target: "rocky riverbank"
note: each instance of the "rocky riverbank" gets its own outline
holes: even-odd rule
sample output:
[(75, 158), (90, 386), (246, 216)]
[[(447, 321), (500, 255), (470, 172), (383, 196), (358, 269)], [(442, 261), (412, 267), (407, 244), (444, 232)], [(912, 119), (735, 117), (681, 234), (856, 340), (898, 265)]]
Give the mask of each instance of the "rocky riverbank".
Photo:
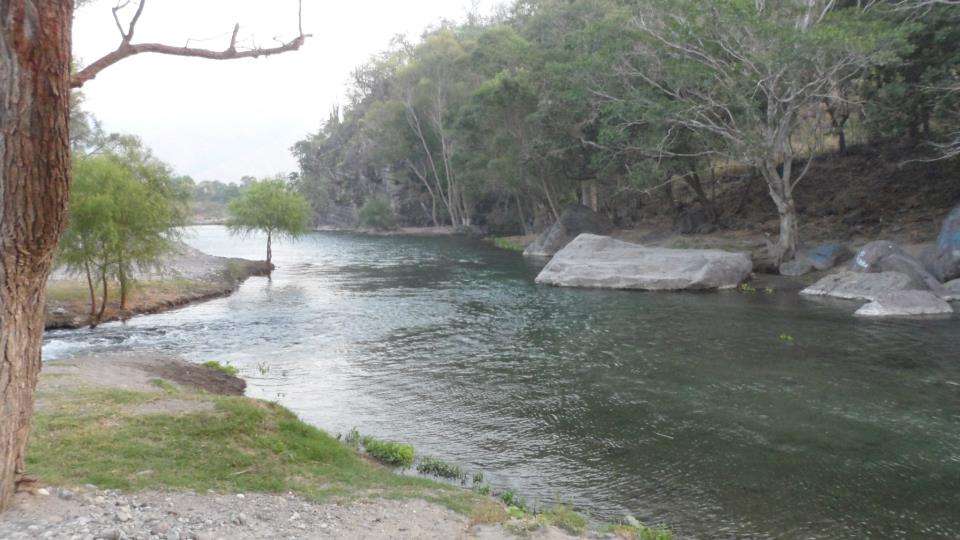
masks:
[(45, 363), (39, 387), (34, 429), (28, 454), (28, 471), (38, 479), (17, 496), (14, 508), (0, 516), (0, 538), (199, 540), (279, 538), (444, 539), (498, 539), (641, 538), (669, 540), (669, 533), (627, 525), (600, 532), (583, 530), (584, 521), (568, 510), (536, 516), (510, 511), (498, 501), (467, 489), (393, 473), (328, 435), (297, 420), (293, 414), (279, 406), (242, 397), (243, 381), (224, 370), (205, 367), (162, 355), (126, 353), (84, 357)]
[[(249, 277), (267, 275), (271, 269), (266, 262), (235, 258), (218, 257), (201, 252), (186, 245), (181, 245), (156, 270), (138, 272), (134, 277), (136, 283), (125, 310), (119, 306), (119, 288), (112, 283), (109, 292), (110, 299), (101, 322), (125, 320), (137, 315), (161, 312), (189, 304), (227, 295), (233, 292)], [(69, 329), (82, 327), (90, 323), (90, 306), (88, 285), (83, 277), (71, 274), (62, 269), (57, 269), (48, 280), (46, 329)], [(102, 292), (97, 285), (96, 291), (98, 302)]]

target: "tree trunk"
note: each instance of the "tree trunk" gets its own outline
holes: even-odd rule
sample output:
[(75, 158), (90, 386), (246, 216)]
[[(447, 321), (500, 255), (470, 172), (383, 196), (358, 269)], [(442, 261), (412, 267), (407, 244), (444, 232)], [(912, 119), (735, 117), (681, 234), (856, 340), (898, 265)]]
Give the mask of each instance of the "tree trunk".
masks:
[(266, 261), (269, 267), (272, 262), (272, 231), (268, 231), (267, 246), (267, 250)]
[(696, 198), (700, 203), (708, 214), (711, 222), (716, 223), (718, 216), (717, 212), (712, 201), (704, 189), (698, 173), (695, 171), (684, 176), (683, 177), (684, 182), (693, 190)]
[(69, 132), (72, 0), (4, 0), (0, 5), (0, 355), (0, 510), (8, 508), (13, 499), (17, 484), (25, 475), (24, 455), (30, 431), (35, 389), (41, 365), (41, 342), (44, 329), (46, 284), (58, 240), (64, 228), (71, 170)]
[(780, 263), (791, 260), (795, 257), (799, 243), (799, 221), (795, 202), (792, 192), (790, 165), (788, 161), (784, 165), (785, 172), (778, 174), (774, 166), (767, 166), (764, 170), (764, 177), (768, 184), (770, 194), (778, 210), (779, 222), (778, 258)]
[(85, 262), (84, 266), (89, 293), (90, 301), (90, 313), (89, 317), (90, 323), (92, 323), (96, 314), (97, 307), (95, 287), (90, 269), (89, 262)]
[(91, 323), (90, 327), (94, 328), (100, 324), (103, 319), (109, 299), (108, 295), (109, 291), (109, 282), (106, 269), (103, 269), (101, 273), (102, 295), (101, 303), (99, 311), (95, 318)]
[(521, 200), (518, 194), (514, 191), (514, 196), (517, 207), (518, 212), (518, 216), (520, 223), (522, 232), (525, 236), (529, 234), (529, 228), (523, 211), (522, 204)]
[(125, 269), (122, 260), (119, 264), (118, 273), (117, 277), (120, 285), (120, 310), (127, 310), (127, 301), (129, 286), (129, 278)]

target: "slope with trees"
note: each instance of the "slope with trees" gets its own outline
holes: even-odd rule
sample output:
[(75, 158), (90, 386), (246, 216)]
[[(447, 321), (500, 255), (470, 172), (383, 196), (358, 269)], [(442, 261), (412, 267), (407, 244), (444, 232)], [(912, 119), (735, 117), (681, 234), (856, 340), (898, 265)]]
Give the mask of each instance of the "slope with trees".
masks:
[(334, 110), (322, 129), (294, 146), (301, 168), (298, 186), (311, 202), (321, 225), (356, 226), (358, 209), (371, 198), (388, 198), (401, 225), (475, 225), (497, 234), (535, 231), (556, 220), (564, 206), (578, 202), (607, 214), (623, 227), (654, 214), (679, 219), (684, 207), (699, 207), (711, 222), (729, 222), (741, 205), (730, 205), (718, 178), (734, 173), (763, 183), (780, 227), (770, 253), (774, 260), (788, 260), (801, 242), (801, 211), (795, 197), (814, 158), (836, 151), (838, 160), (850, 145), (886, 146), (892, 141), (913, 145), (905, 158), (934, 159), (953, 152), (959, 126), (956, 40), (960, 8), (953, 3), (816, 0), (757, 2), (753, 0), (682, 1), (650, 0), (519, 0), (486, 19), (472, 17), (463, 24), (444, 23), (413, 42), (402, 39), (355, 71), (348, 103)]

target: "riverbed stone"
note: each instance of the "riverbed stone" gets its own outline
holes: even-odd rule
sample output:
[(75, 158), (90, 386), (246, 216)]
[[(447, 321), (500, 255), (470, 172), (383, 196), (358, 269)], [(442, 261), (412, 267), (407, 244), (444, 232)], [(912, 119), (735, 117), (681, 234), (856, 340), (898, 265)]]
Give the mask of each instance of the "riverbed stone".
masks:
[(831, 269), (851, 258), (853, 254), (844, 244), (837, 242), (826, 242), (814, 246), (808, 250), (802, 250), (803, 257), (811, 263), (816, 270), (823, 271)]
[(943, 223), (936, 246), (924, 254), (923, 258), (927, 269), (938, 279), (942, 282), (946, 282), (960, 278), (960, 205), (951, 211)]
[(552, 257), (581, 234), (587, 233), (599, 235), (605, 235), (613, 230), (613, 223), (606, 217), (583, 205), (572, 205), (564, 210), (559, 220), (544, 232), (529, 246), (525, 250), (523, 255), (529, 257)]
[(699, 290), (735, 288), (749, 276), (753, 266), (748, 254), (716, 250), (697, 250), (653, 248), (592, 234), (582, 234), (554, 256), (536, 279), (538, 284), (571, 287), (647, 290)]
[(863, 273), (848, 271), (842, 271), (837, 273), (826, 276), (813, 285), (801, 291), (801, 295), (814, 296), (823, 296), (844, 299), (873, 301), (884, 293), (909, 290), (914, 290), (913, 280), (905, 274), (897, 272)]
[(908, 276), (911, 280), (910, 289), (919, 290), (929, 290), (942, 297), (946, 294), (939, 280), (928, 271), (921, 262), (894, 243), (886, 240), (882, 240), (868, 243), (858, 252), (851, 266), (852, 272), (866, 273), (897, 272)]
[(780, 264), (779, 270), (780, 276), (797, 277), (805, 275), (813, 271), (814, 267), (810, 261), (806, 259), (798, 257), (797, 259)]
[(854, 315), (862, 317), (895, 317), (916, 316), (949, 315), (953, 314), (954, 310), (946, 301), (929, 291), (908, 290), (881, 294), (872, 302), (860, 308)]

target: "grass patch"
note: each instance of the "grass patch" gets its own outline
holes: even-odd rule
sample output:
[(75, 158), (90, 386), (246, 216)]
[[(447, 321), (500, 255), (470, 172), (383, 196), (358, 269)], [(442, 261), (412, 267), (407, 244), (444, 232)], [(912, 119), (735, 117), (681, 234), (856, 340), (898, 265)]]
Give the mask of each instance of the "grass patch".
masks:
[[(93, 484), (105, 489), (142, 490), (163, 488), (226, 492), (295, 492), (312, 501), (347, 500), (364, 497), (419, 498), (435, 502), (483, 522), (504, 520), (504, 511), (493, 501), (470, 491), (421, 478), (402, 476), (368, 462), (350, 448), (325, 433), (299, 420), (292, 412), (280, 406), (243, 397), (213, 396), (179, 390), (178, 399), (214, 402), (214, 410), (180, 415), (136, 415), (134, 405), (168, 399), (166, 392), (136, 392), (82, 389), (47, 394), (50, 406), (36, 414), (27, 460), (29, 471), (51, 485), (74, 485)], [(412, 447), (388, 445), (391, 452), (399, 450), (400, 461), (412, 460)]]
[(165, 392), (169, 394), (174, 394), (179, 392), (179, 388), (175, 385), (163, 379), (155, 378), (149, 380), (150, 384)]
[(418, 463), (416, 469), (418, 473), (445, 479), (459, 481), (465, 484), (467, 479), (467, 475), (461, 467), (451, 464), (440, 459), (428, 457), (423, 457)]
[(392, 441), (382, 441), (370, 436), (366, 436), (361, 439), (362, 444), (368, 455), (383, 464), (396, 467), (408, 468), (412, 465), (414, 457), (414, 449), (412, 446)]
[(574, 511), (570, 506), (564, 505), (559, 505), (551, 510), (542, 513), (537, 516), (537, 520), (543, 524), (552, 525), (577, 535), (581, 534), (587, 526), (587, 522), (585, 518)]
[(237, 376), (241, 370), (229, 364), (223, 364), (217, 361), (209, 361), (202, 364), (207, 368), (219, 371), (229, 376)]
[(521, 245), (508, 238), (502, 237), (496, 237), (492, 239), (493, 245), (498, 248), (510, 251), (518, 252), (522, 252), (526, 249)]

